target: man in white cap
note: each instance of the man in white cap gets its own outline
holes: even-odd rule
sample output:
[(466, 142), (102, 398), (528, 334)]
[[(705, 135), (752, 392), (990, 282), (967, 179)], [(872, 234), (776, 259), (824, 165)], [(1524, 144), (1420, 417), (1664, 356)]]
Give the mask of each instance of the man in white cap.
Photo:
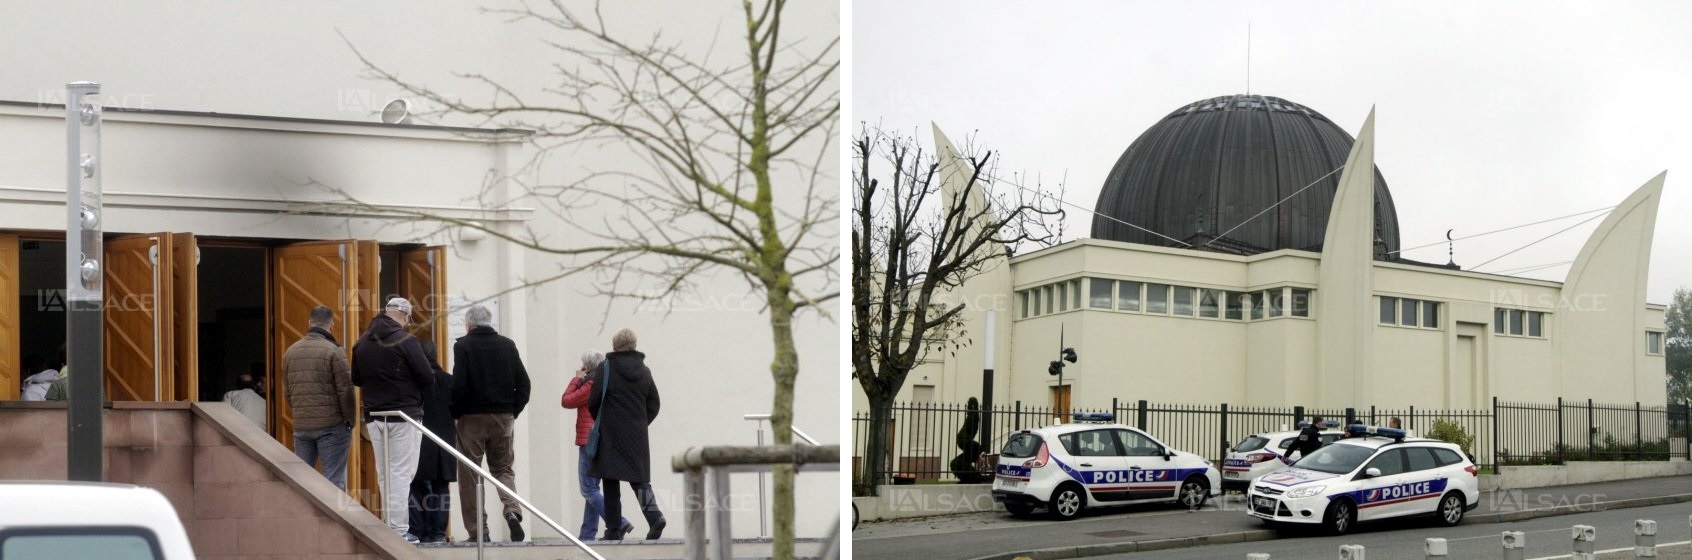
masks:
[(376, 316), (353, 346), (352, 383), (362, 389), (362, 400), (367, 413), (364, 419), (374, 448), (379, 487), (384, 501), (384, 516), (388, 525), (409, 542), (416, 543), (418, 539), (409, 533), (408, 492), (418, 464), (421, 433), (416, 427), (398, 418), (372, 417), (369, 412), (400, 411), (419, 421), (423, 419), (422, 397), (424, 389), (432, 384), (433, 372), (418, 340), (406, 330), (412, 311), (412, 303), (403, 298), (395, 297), (388, 300), (384, 313)]

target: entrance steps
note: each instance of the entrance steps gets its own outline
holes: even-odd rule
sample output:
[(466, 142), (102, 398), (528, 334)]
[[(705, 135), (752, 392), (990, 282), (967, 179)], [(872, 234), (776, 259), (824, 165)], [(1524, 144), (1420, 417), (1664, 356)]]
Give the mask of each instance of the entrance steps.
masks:
[[(542, 539), (535, 542), (510, 543), (506, 542), (484, 543), (484, 558), (503, 560), (588, 560), (592, 558), (565, 539)], [(608, 560), (681, 560), (684, 556), (684, 542), (680, 539), (659, 539), (652, 541), (633, 540), (618, 542), (605, 542), (591, 541), (586, 543)], [(418, 545), (418, 550), (431, 560), (473, 560), (477, 559), (475, 543), (458, 541), (457, 543)], [(766, 559), (771, 557), (772, 543), (771, 539), (735, 539), (733, 550), (736, 559)], [(798, 538), (794, 540), (796, 558), (816, 558), (822, 555), (822, 539)]]

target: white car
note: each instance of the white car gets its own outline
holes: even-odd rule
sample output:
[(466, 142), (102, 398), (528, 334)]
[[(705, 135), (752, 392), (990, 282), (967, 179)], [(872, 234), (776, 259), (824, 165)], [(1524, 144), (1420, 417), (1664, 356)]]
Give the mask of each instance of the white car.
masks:
[(1012, 515), (1025, 516), (1038, 507), (1045, 507), (1053, 518), (1064, 520), (1078, 516), (1087, 507), (1171, 501), (1196, 509), (1221, 491), (1219, 471), (1203, 457), (1173, 449), (1140, 430), (1111, 422), (1110, 414), (1076, 414), (1077, 423), (1022, 431), (1011, 436), (1000, 454), (992, 494)]
[[(1222, 489), (1244, 491), (1253, 480), (1261, 476), (1284, 468), (1294, 462), (1292, 448), (1300, 431), (1282, 431), (1248, 435), (1225, 456), (1222, 471)], [(1341, 438), (1343, 433), (1337, 430), (1320, 432), (1320, 442), (1325, 445)]]
[(183, 526), (169, 501), (155, 489), (123, 484), (49, 482), (0, 482), (0, 558), (7, 560), (51, 560), (93, 558), (105, 560), (194, 560), (195, 556)]
[(1347, 428), (1349, 437), (1326, 446), (1297, 461), (1293, 466), (1258, 478), (1247, 492), (1247, 513), (1268, 523), (1320, 524), (1336, 535), (1349, 533), (1358, 522), (1431, 514), (1448, 527), (1460, 523), (1465, 513), (1479, 505), (1478, 470), (1457, 445), (1435, 440), (1405, 438), (1402, 430), (1353, 426)]

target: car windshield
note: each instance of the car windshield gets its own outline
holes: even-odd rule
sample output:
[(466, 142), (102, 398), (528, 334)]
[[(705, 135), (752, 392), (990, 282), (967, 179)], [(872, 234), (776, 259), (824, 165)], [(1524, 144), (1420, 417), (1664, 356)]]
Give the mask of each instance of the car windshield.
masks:
[(1258, 450), (1264, 448), (1268, 441), (1267, 439), (1260, 436), (1253, 435), (1247, 437), (1231, 450), (1235, 452), (1245, 452)]
[(1013, 435), (1007, 442), (1000, 455), (1009, 458), (1027, 458), (1032, 457), (1037, 453), (1042, 441), (1040, 437), (1031, 433), (1019, 433)]
[(1325, 446), (1298, 460), (1293, 466), (1299, 468), (1315, 471), (1337, 474), (1347, 473), (1355, 469), (1374, 454), (1374, 449), (1353, 445), (1339, 444)]

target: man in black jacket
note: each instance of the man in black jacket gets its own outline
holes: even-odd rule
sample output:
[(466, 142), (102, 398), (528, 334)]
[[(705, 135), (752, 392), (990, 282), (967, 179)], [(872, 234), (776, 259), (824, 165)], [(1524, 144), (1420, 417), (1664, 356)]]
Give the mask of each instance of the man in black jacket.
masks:
[[(457, 339), (454, 346), (452, 415), (457, 420), (458, 450), (474, 463), (481, 464), (485, 454), (488, 471), (508, 488), (515, 490), (513, 431), (514, 420), (527, 404), (530, 394), (530, 380), (513, 341), (497, 333), (492, 325), (491, 311), (477, 304), (465, 312), (466, 335)], [(524, 541), (521, 508), (513, 496), (499, 492), (511, 542)], [(486, 518), (475, 519), (475, 507), (462, 507), (464, 524), (472, 539), (487, 540)], [(461, 504), (475, 504), (474, 484), (459, 484)], [(476, 474), (460, 464), (459, 481), (473, 481)]]
[(395, 297), (387, 302), (384, 313), (375, 317), (353, 347), (352, 383), (362, 389), (362, 400), (367, 413), (364, 419), (374, 448), (379, 485), (384, 502), (384, 516), (388, 525), (409, 542), (416, 543), (418, 539), (409, 533), (408, 490), (417, 469), (421, 434), (414, 426), (397, 418), (370, 416), (371, 412), (400, 411), (414, 419), (423, 419), (422, 399), (424, 390), (432, 384), (433, 372), (418, 340), (404, 329), (410, 321), (412, 306), (407, 299)]
[(1323, 420), (1322, 416), (1314, 416), (1308, 425), (1301, 430), (1292, 448), (1298, 451), (1301, 459), (1320, 448), (1322, 444), (1320, 437)]

